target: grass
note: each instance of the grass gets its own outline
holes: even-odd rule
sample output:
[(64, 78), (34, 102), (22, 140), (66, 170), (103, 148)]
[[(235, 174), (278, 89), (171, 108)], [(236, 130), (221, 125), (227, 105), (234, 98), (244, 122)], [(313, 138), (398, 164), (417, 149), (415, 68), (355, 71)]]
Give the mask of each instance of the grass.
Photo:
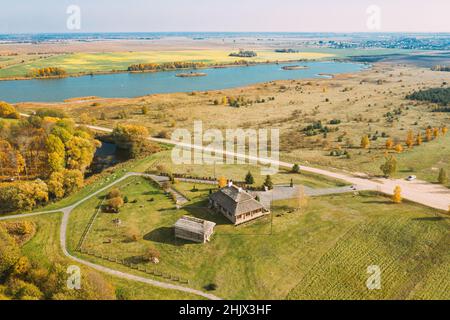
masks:
[[(57, 55), (45, 59), (41, 59), (34, 61), (27, 61), (0, 69), (0, 78), (5, 77), (23, 77), (32, 69), (37, 69), (45, 67), (59, 67), (63, 68), (70, 74), (94, 72), (107, 72), (117, 70), (125, 71), (130, 64), (147, 63), (158, 63), (182, 61), (197, 62), (203, 62), (208, 64), (223, 63), (229, 63), (242, 59), (229, 56), (230, 51), (218, 50), (181, 50), (179, 51), (158, 51), (136, 52), (93, 53), (76, 53)], [(274, 61), (281, 61), (305, 59), (320, 59), (334, 56), (326, 53), (309, 52), (293, 53), (277, 53), (273, 51), (264, 50), (266, 51), (257, 51), (258, 56), (254, 58), (243, 59), (246, 60), (259, 62)]]
[[(165, 151), (159, 153), (153, 157), (153, 161), (146, 162), (142, 162), (141, 165), (135, 167), (136, 170), (142, 172), (148, 170), (153, 170), (157, 171), (158, 166), (162, 166), (166, 172), (179, 173), (184, 173), (198, 177), (219, 177), (223, 176), (234, 181), (244, 181), (246, 174), (250, 171), (254, 177), (255, 181), (254, 186), (261, 186), (266, 178), (266, 175), (262, 174), (262, 167), (258, 165), (242, 164), (243, 165), (231, 164), (221, 164), (213, 165), (201, 164), (203, 165), (190, 164), (176, 165), (171, 159), (171, 151)], [(327, 188), (341, 186), (346, 186), (345, 182), (305, 172), (298, 174), (293, 174), (284, 168), (280, 168), (279, 172), (271, 177), (274, 184), (289, 184), (292, 179), (295, 184), (301, 184), (313, 188)]]
[[(209, 283), (217, 283), (217, 290), (212, 292), (220, 297), (230, 299), (302, 299), (306, 298), (341, 299), (379, 299), (449, 298), (450, 278), (441, 278), (449, 268), (448, 240), (448, 218), (438, 215), (437, 211), (409, 203), (394, 205), (387, 198), (368, 193), (311, 198), (306, 209), (299, 212), (288, 213), (289, 201), (275, 203), (273, 209), (273, 226), (269, 217), (240, 227), (234, 227), (220, 215), (211, 213), (203, 208), (209, 188), (197, 184), (198, 192), (192, 192), (192, 184), (179, 183), (177, 187), (192, 198), (192, 202), (177, 211), (170, 199), (142, 178), (133, 178), (123, 182), (122, 191), (130, 199), (138, 202), (126, 204), (119, 215), (100, 213), (86, 241), (86, 246), (92, 250), (123, 259), (191, 280), (189, 286), (202, 289)], [(217, 223), (212, 241), (206, 244), (197, 244), (174, 239), (172, 226), (179, 217), (186, 214), (208, 219)], [(101, 199), (91, 199), (74, 211), (69, 222), (69, 244), (72, 251), (78, 240), (81, 231)], [(382, 268), (383, 290), (374, 292), (368, 291), (364, 284), (367, 278), (366, 267), (376, 263)], [(149, 246), (156, 247), (161, 253), (161, 262), (157, 265), (147, 265), (139, 259)], [(138, 241), (126, 241), (126, 234), (129, 229), (137, 230), (141, 237)], [(112, 218), (121, 218), (122, 225), (118, 228), (112, 224)], [(104, 243), (109, 238), (113, 243)]]
[[(68, 266), (76, 263), (63, 256), (59, 243), (59, 234), (61, 219), (61, 214), (52, 214), (29, 218), (25, 219), (36, 224), (37, 231), (33, 238), (23, 246), (22, 251), (27, 257), (33, 261), (38, 261), (43, 267), (50, 268), (53, 264), (58, 263)], [(112, 283), (123, 299), (138, 300), (153, 300), (192, 299), (198, 299), (198, 296), (171, 290), (168, 290), (152, 286), (122, 279), (105, 274), (103, 274), (106, 280)], [(80, 265), (81, 270), (88, 268)], [(20, 219), (22, 222), (24, 219)]]

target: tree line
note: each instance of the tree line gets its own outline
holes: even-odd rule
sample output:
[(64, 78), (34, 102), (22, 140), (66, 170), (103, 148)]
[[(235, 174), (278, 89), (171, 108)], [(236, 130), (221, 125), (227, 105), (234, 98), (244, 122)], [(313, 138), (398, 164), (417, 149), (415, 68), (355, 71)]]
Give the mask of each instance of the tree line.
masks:
[(206, 66), (206, 64), (202, 62), (167, 62), (159, 64), (155, 63), (135, 64), (129, 66), (127, 70), (130, 71), (160, 71), (167, 70), (186, 69), (190, 69), (201, 68)]
[(66, 76), (67, 72), (62, 68), (58, 67), (47, 67), (38, 69), (33, 69), (28, 73), (28, 77), (38, 78), (43, 77), (59, 77)]
[(406, 98), (411, 100), (426, 101), (438, 104), (446, 108), (438, 108), (442, 111), (449, 112), (450, 108), (448, 106), (450, 103), (450, 88), (431, 88), (429, 89), (416, 91), (411, 94), (407, 95)]

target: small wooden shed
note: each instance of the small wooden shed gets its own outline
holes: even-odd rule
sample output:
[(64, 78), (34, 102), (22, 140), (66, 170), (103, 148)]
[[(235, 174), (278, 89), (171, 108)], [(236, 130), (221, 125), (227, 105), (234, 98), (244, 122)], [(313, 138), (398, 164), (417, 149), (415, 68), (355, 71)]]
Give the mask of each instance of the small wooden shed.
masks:
[(175, 237), (196, 242), (203, 243), (210, 241), (210, 238), (214, 231), (215, 223), (205, 220), (193, 217), (184, 216), (176, 222), (174, 227), (175, 231)]

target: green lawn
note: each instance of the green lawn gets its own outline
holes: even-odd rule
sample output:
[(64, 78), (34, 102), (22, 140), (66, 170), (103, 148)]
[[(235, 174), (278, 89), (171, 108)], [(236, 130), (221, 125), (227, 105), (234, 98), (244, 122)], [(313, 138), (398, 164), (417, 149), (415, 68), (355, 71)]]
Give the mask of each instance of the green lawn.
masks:
[[(184, 173), (192, 176), (201, 177), (212, 177), (216, 176), (216, 178), (223, 176), (234, 181), (244, 181), (246, 174), (250, 171), (254, 177), (255, 181), (254, 186), (261, 186), (266, 178), (266, 175), (262, 174), (260, 166), (246, 164), (240, 165), (233, 164), (201, 165), (197, 165), (193, 164), (189, 165), (184, 164), (180, 165), (173, 164), (171, 157), (171, 151), (165, 151), (159, 153), (153, 157), (152, 161), (143, 162), (134, 169), (141, 172), (148, 170), (157, 172), (159, 166), (162, 166), (166, 172), (179, 173)], [(346, 186), (345, 182), (328, 178), (322, 176), (304, 172), (300, 174), (293, 174), (284, 168), (280, 168), (278, 173), (270, 178), (276, 184), (289, 184), (292, 179), (295, 184), (301, 184), (313, 188), (325, 188), (341, 186)]]
[[(192, 184), (178, 183), (176, 187), (193, 200), (182, 209), (176, 210), (172, 201), (160, 191), (142, 178), (131, 178), (121, 183), (121, 190), (133, 203), (126, 204), (119, 215), (100, 213), (86, 241), (86, 247), (106, 255), (122, 259), (190, 280), (189, 286), (200, 289), (211, 283), (217, 284), (217, 290), (212, 292), (220, 297), (230, 299), (303, 299), (307, 298), (374, 299), (449, 298), (450, 279), (445, 271), (450, 265), (449, 247), (448, 218), (437, 217), (437, 211), (409, 203), (394, 205), (387, 198), (368, 193), (359, 196), (345, 195), (311, 198), (306, 209), (296, 213), (288, 213), (288, 202), (275, 203), (273, 216), (239, 227), (233, 227), (222, 215), (211, 213), (204, 209), (208, 186), (197, 185), (198, 191), (192, 193)], [(207, 219), (217, 223), (212, 241), (206, 244), (197, 244), (174, 239), (172, 226), (179, 217), (186, 214)], [(88, 201), (73, 212), (69, 224), (69, 243), (72, 250), (76, 246), (83, 228), (101, 201), (101, 197)], [(365, 286), (367, 265), (378, 264), (382, 270), (382, 291), (368, 291)], [(161, 253), (161, 262), (157, 266), (140, 261), (140, 257), (148, 246), (156, 247)], [(142, 236), (136, 241), (128, 241), (126, 236), (130, 229)], [(85, 258), (111, 266), (115, 263), (105, 262), (84, 254)], [(122, 220), (121, 227), (114, 226), (112, 220), (117, 217)]]

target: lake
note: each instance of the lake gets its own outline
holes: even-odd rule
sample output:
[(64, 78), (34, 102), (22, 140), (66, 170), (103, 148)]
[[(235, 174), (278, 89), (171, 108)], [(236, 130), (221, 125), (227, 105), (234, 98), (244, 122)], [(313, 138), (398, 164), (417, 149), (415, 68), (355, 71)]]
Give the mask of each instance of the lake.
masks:
[[(109, 98), (118, 97), (134, 97), (160, 93), (218, 90), (277, 80), (288, 80), (312, 78), (325, 78), (327, 74), (353, 73), (368, 68), (367, 64), (347, 62), (322, 61), (324, 62), (297, 62), (278, 64), (264, 64), (224, 68), (214, 68), (202, 69), (201, 72), (208, 75), (203, 77), (175, 77), (181, 72), (189, 72), (195, 70), (169, 71), (150, 73), (122, 73), (64, 78), (60, 79), (0, 81), (0, 100), (12, 103), (33, 101), (38, 102), (59, 102), (69, 98), (89, 96), (96, 96)], [(296, 65), (308, 66), (308, 69), (290, 70), (283, 70), (282, 66), (293, 66)]]

